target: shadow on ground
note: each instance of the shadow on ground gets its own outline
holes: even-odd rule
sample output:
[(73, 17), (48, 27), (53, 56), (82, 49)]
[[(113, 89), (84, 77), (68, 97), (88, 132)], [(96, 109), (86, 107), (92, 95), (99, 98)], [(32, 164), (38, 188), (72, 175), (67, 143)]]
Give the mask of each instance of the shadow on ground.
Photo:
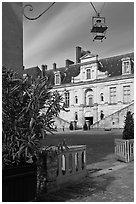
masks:
[(51, 193), (48, 193), (38, 198), (37, 199), (38, 202), (44, 202), (42, 201), (49, 202), (64, 202), (68, 201), (71, 202), (75, 201), (78, 202), (87, 201), (85, 200), (88, 196), (90, 197), (95, 194), (96, 197), (99, 193), (103, 194), (105, 193), (107, 188), (115, 179), (113, 176), (109, 175), (105, 176), (107, 177), (96, 177), (98, 178), (89, 177), (87, 176), (82, 182), (74, 184), (72, 184), (69, 186), (60, 189), (59, 191)]

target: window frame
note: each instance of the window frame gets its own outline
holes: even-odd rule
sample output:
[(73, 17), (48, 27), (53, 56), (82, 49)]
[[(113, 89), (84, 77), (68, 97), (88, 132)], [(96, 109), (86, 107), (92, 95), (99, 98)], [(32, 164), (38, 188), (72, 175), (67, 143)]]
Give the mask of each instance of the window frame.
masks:
[[(91, 68), (87, 68), (86, 71), (86, 78), (87, 80), (91, 79)], [(89, 76), (89, 77), (88, 78), (88, 76)]]
[(130, 72), (130, 60), (126, 60), (123, 62), (124, 70), (124, 74), (129, 74)]
[[(104, 94), (102, 92), (100, 95), (100, 102), (104, 102)], [(103, 101), (102, 99), (103, 96)]]
[(76, 94), (75, 99), (75, 104), (78, 104), (78, 96)]
[[(124, 85), (123, 88), (123, 103), (128, 104), (126, 103), (130, 103), (131, 100), (130, 99), (131, 94), (130, 85)], [(130, 88), (128, 89), (124, 90), (126, 89), (124, 88)], [(126, 92), (126, 93), (125, 94), (125, 92)]]
[(55, 73), (55, 85), (60, 85), (60, 73)]
[(65, 107), (67, 107), (67, 109), (70, 105), (70, 95), (69, 91), (65, 91), (64, 96), (65, 94)]
[[(117, 102), (117, 97), (116, 99), (117, 95), (117, 88), (115, 87), (110, 87), (110, 104), (116, 104)], [(113, 91), (111, 93), (111, 90), (115, 90)]]

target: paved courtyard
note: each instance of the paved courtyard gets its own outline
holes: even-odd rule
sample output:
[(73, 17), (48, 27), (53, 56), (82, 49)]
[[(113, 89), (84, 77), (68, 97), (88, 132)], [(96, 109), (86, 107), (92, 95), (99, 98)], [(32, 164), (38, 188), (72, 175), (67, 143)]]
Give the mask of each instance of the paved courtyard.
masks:
[(90, 164), (102, 161), (104, 157), (110, 154), (113, 154), (114, 150), (114, 139), (117, 138), (121, 138), (122, 136), (122, 130), (116, 130), (106, 131), (102, 129), (103, 130), (97, 130), (93, 129), (89, 131), (76, 130), (78, 131), (72, 131), (58, 132), (53, 134), (55, 135), (48, 134), (46, 138), (42, 143), (44, 145), (57, 145), (63, 141), (65, 139), (67, 144), (70, 145), (86, 145), (87, 149), (87, 164)]
[(77, 183), (72, 184), (58, 191), (58, 192), (46, 194), (39, 198), (38, 201), (59, 202), (134, 202), (134, 162), (127, 163), (121, 162), (116, 160), (114, 156), (114, 138), (121, 138), (122, 130), (103, 131), (94, 130), (85, 132), (81, 131), (72, 132), (58, 133), (54, 135), (48, 135), (46, 139), (47, 139), (46, 144), (56, 144), (61, 141), (64, 137), (69, 144), (87, 144), (87, 171), (88, 173), (86, 178)]

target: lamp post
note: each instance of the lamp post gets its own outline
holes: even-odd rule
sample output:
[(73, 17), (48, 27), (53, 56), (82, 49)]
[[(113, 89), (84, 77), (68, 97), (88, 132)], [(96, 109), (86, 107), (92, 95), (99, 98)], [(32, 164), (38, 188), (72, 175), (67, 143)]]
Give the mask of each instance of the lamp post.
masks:
[(36, 17), (32, 18), (27, 16), (25, 13), (25, 9), (28, 8), (29, 8), (29, 11), (33, 11), (33, 6), (30, 4), (26, 4), (23, 9), (23, 13), (26, 19), (27, 18), (29, 20), (37, 20), (38, 19), (50, 9), (55, 3), (54, 1), (52, 4), (51, 2), (51, 5), (47, 8), (40, 14)]

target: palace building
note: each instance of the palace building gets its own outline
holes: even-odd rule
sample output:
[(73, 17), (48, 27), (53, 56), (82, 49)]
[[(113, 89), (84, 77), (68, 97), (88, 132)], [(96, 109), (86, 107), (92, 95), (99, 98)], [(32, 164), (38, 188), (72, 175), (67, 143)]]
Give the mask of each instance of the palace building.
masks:
[[(99, 59), (98, 55), (93, 54), (89, 51), (85, 51), (80, 47), (76, 47), (76, 63), (68, 59), (65, 62), (65, 66), (58, 68), (55, 62), (52, 69), (47, 69), (47, 65), (42, 65), (42, 70), (41, 72), (43, 76), (47, 76), (49, 80), (53, 87), (53, 91), (58, 91), (63, 97), (65, 101), (65, 107), (70, 111), (66, 112), (61, 110), (59, 117), (55, 119), (55, 125), (60, 128), (64, 127), (68, 129), (70, 122), (73, 123), (74, 128), (82, 128), (86, 122), (88, 129), (93, 128), (123, 128), (125, 116), (128, 110), (134, 113), (134, 53), (129, 53), (111, 57)], [(25, 69), (26, 73), (30, 71), (30, 69)], [(40, 70), (38, 67), (32, 69)]]

